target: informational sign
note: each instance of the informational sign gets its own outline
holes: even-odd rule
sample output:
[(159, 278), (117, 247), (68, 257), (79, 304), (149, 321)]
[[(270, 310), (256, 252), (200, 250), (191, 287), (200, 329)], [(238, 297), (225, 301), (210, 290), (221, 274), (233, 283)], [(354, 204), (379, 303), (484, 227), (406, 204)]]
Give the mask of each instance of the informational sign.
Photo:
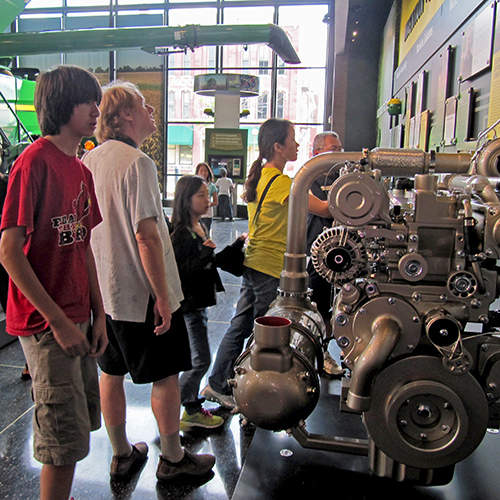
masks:
[(206, 161), (210, 165), (213, 172), (216, 177), (220, 177), (220, 169), (225, 168), (228, 176), (234, 181), (243, 181), (246, 177), (246, 161), (247, 155), (248, 133), (248, 129), (228, 129), (216, 128), (214, 129), (206, 129), (205, 154)]

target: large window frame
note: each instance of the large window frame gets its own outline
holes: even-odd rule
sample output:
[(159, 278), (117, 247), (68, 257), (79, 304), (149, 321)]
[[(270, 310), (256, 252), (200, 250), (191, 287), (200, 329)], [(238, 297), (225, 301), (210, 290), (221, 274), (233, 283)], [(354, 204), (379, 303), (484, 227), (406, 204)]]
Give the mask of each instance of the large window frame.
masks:
[[(163, 76), (161, 109), (157, 110), (162, 126), (162, 160), (158, 166), (160, 186), (165, 199), (172, 195), (170, 186), (174, 185), (179, 176), (179, 169), (186, 160), (186, 155), (179, 152), (189, 150), (189, 144), (176, 145), (175, 165), (172, 161), (172, 148), (168, 139), (168, 125), (199, 127), (213, 126), (213, 117), (199, 115), (204, 105), (210, 106), (210, 98), (201, 99), (188, 88), (181, 92), (172, 85), (178, 78), (191, 78), (200, 72), (213, 73), (234, 72), (261, 76), (261, 94), (266, 96), (265, 116), (258, 114), (258, 99), (248, 99), (249, 107), (254, 106), (255, 112), (240, 122), (246, 127), (253, 127), (253, 136), (264, 119), (277, 116), (289, 119), (296, 125), (296, 135), (307, 136), (307, 129), (311, 127), (316, 132), (329, 128), (329, 117), (331, 110), (331, 100), (324, 95), (318, 97), (317, 102), (323, 105), (321, 109), (303, 116), (296, 112), (291, 116), (287, 116), (285, 101), (289, 107), (294, 99), (292, 91), (282, 85), (290, 76), (313, 70), (324, 78), (324, 94), (331, 86), (333, 71), (333, 61), (327, 52), (323, 66), (302, 64), (295, 66), (283, 63), (272, 51), (267, 64), (265, 55), (267, 46), (257, 46), (252, 58), (249, 47), (241, 47), (239, 56), (230, 63), (224, 59), (231, 49), (220, 46), (212, 47), (204, 53), (203, 63), (196, 57), (196, 51), (182, 54), (168, 53), (159, 62)], [(47, 19), (60, 18), (62, 28), (75, 26), (75, 17), (107, 19), (107, 26), (116, 27), (128, 15), (137, 19), (161, 19), (166, 26), (173, 19), (172, 25), (179, 25), (174, 21), (185, 9), (193, 9), (193, 2), (180, 0), (153, 0), (141, 4), (140, 11), (132, 10), (140, 3), (129, 0), (90, 0), (86, 1), (70, 0), (32, 0), (12, 27), (11, 31), (22, 31), (23, 19)], [(195, 8), (213, 12), (217, 24), (224, 24), (232, 9), (260, 8), (265, 7), (272, 10), (273, 23), (280, 25), (280, 10), (296, 7), (324, 6), (331, 20), (334, 7), (334, 0), (207, 0), (198, 0)], [(100, 63), (106, 53), (109, 63), (107, 78), (100, 78), (102, 84), (117, 77), (117, 52), (102, 52)], [(74, 61), (74, 57), (66, 54), (43, 57), (52, 63)], [(183, 92), (188, 92), (191, 98), (191, 114), (187, 115), (183, 105)], [(256, 153), (256, 144), (249, 144), (248, 165), (252, 162)], [(194, 164), (205, 158), (198, 158), (201, 149), (195, 150), (191, 144)], [(200, 24), (216, 24), (207, 21)], [(13, 64), (22, 66), (18, 60)], [(302, 97), (297, 94), (296, 101)], [(314, 102), (309, 95), (308, 100)]]

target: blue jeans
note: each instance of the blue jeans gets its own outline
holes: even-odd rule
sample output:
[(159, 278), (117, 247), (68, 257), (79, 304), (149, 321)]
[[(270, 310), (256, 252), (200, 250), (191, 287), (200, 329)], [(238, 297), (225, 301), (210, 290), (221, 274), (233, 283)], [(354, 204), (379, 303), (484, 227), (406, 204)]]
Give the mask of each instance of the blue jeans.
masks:
[(253, 269), (246, 267), (243, 274), (242, 285), (236, 311), (218, 349), (216, 358), (209, 381), (211, 388), (219, 393), (230, 395), (231, 391), (226, 381), (231, 378), (235, 361), (242, 352), (245, 340), (250, 336), (254, 328), (254, 322), (255, 318), (262, 316), (266, 313), (271, 303), (276, 297), (279, 283), (279, 279)]
[(211, 358), (207, 332), (207, 310), (204, 308), (184, 313), (184, 317), (188, 333), (191, 352), (191, 359), (192, 369), (181, 374), (179, 381), (182, 404), (188, 413), (193, 413), (199, 410), (203, 401), (199, 396), (200, 382), (209, 369)]

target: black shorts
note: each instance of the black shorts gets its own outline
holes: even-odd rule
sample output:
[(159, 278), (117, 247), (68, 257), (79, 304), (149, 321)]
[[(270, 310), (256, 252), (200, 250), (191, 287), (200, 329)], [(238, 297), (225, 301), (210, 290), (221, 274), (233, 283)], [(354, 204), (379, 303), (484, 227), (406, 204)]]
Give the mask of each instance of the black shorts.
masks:
[(112, 320), (111, 316), (107, 316), (107, 332), (109, 340), (108, 347), (98, 361), (99, 366), (103, 372), (110, 375), (122, 376), (129, 372), (134, 383), (141, 384), (155, 382), (177, 373), (191, 369), (191, 357), (188, 336), (183, 315), (180, 309), (173, 313), (169, 330), (162, 335), (158, 336), (154, 333), (154, 303), (151, 299), (149, 306), (145, 323)]

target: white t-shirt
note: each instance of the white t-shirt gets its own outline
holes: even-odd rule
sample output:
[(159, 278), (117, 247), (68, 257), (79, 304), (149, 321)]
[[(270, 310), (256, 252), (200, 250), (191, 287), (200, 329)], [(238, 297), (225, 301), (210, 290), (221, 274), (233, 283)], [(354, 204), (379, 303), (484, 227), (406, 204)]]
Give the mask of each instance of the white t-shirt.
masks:
[(225, 195), (230, 196), (231, 189), (233, 186), (233, 180), (227, 177), (221, 177), (216, 181), (216, 185), (218, 189), (218, 194), (221, 195)]
[(135, 236), (140, 221), (152, 217), (156, 217), (158, 230), (163, 243), (167, 284), (170, 304), (172, 312), (178, 309), (183, 298), (182, 290), (172, 245), (163, 212), (155, 164), (149, 157), (138, 149), (119, 141), (111, 140), (105, 142), (85, 155), (83, 161), (93, 173), (97, 197), (103, 220), (93, 231), (91, 243), (94, 254), (105, 310), (114, 320), (137, 322), (145, 321), (149, 297), (154, 294), (142, 264)]

